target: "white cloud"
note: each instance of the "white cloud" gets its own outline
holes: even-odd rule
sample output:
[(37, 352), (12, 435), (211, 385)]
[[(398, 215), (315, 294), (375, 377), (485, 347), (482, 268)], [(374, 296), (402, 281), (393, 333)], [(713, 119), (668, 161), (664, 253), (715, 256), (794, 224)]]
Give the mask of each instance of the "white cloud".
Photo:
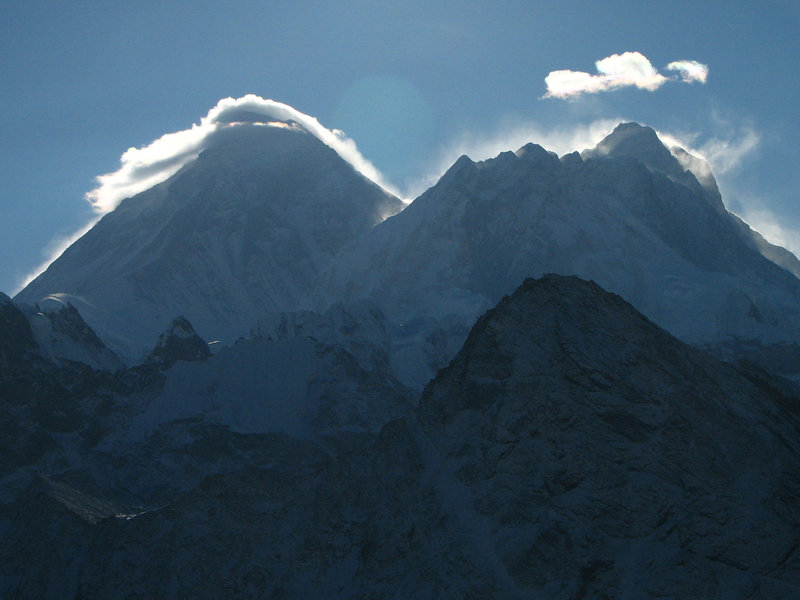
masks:
[(676, 77), (668, 77), (658, 72), (644, 55), (638, 52), (624, 52), (601, 59), (595, 62), (597, 74), (568, 70), (558, 70), (550, 72), (545, 78), (547, 91), (544, 97), (563, 98), (575, 97), (584, 94), (592, 94), (631, 86), (650, 91), (655, 91), (667, 81), (679, 79), (686, 82), (706, 82), (709, 67), (696, 61), (686, 60), (671, 62), (665, 69), (679, 72)]
[(203, 150), (205, 140), (216, 129), (215, 125), (195, 125), (191, 129), (165, 135), (143, 148), (130, 148), (120, 157), (121, 167), (115, 172), (97, 176), (98, 187), (87, 193), (86, 198), (98, 213), (103, 214), (111, 211), (125, 198), (145, 190), (163, 181), (175, 173), (185, 164), (197, 156)]
[(708, 66), (693, 60), (682, 60), (670, 62), (665, 69), (672, 71), (677, 71), (683, 81), (691, 83), (694, 82), (706, 83), (709, 70)]
[(596, 62), (596, 68), (601, 77), (613, 88), (620, 87), (633, 86), (650, 91), (657, 90), (667, 79), (657, 71), (646, 57), (638, 52), (626, 52), (620, 55), (613, 55)]
[(262, 123), (294, 121), (334, 150), (364, 176), (393, 193), (397, 192), (373, 165), (360, 154), (354, 141), (339, 131), (327, 129), (315, 118), (300, 112), (288, 105), (251, 94), (237, 99), (227, 98), (220, 100), (199, 123), (186, 130), (164, 135), (145, 147), (128, 149), (122, 156), (120, 170), (97, 177), (98, 187), (88, 193), (86, 198), (100, 214), (113, 210), (125, 198), (145, 190), (165, 180), (205, 149), (212, 134), (221, 129), (243, 122)]
[(565, 98), (578, 95), (585, 93), (596, 93), (608, 89), (608, 83), (600, 76), (594, 75), (584, 72), (565, 70), (558, 70), (550, 73), (545, 77), (545, 81), (547, 88), (546, 97)]

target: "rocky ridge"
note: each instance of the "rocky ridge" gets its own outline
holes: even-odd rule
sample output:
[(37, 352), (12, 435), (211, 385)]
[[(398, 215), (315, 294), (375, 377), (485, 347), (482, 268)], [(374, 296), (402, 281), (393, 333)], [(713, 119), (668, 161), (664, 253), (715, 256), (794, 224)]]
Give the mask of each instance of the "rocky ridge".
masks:
[(578, 278), (549, 276), (528, 281), (480, 319), (453, 361), (425, 389), (416, 412), (390, 421), (374, 433), (339, 433), (327, 438), (299, 438), (283, 432), (243, 433), (199, 416), (165, 421), (151, 433), (124, 446), (110, 434), (93, 443), (56, 439), (26, 476), (4, 472), (2, 589), (20, 599), (58, 594), (113, 598), (128, 594), (168, 597), (296, 597), (303, 595), (349, 598), (520, 598), (641, 597), (794, 598), (800, 588), (800, 556), (798, 550), (800, 396), (795, 386), (752, 366), (723, 364), (673, 338), (620, 298)]

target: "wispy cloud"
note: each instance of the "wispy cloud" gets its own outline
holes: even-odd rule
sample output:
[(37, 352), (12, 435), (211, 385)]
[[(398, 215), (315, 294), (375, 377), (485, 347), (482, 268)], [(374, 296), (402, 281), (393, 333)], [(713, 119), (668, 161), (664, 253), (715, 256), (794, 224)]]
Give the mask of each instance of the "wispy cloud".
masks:
[(751, 155), (756, 149), (760, 142), (760, 137), (755, 130), (749, 127), (744, 127), (728, 138), (712, 138), (700, 146), (700, 153), (709, 161), (715, 173), (723, 175), (733, 171), (740, 167), (745, 158)]
[(800, 231), (789, 226), (771, 210), (764, 206), (763, 202), (750, 198), (742, 207), (740, 217), (769, 242), (787, 249), (800, 258)]
[(305, 114), (285, 104), (250, 94), (240, 98), (226, 98), (219, 101), (200, 122), (185, 130), (166, 134), (144, 147), (128, 149), (121, 157), (121, 168), (114, 172), (96, 177), (98, 186), (87, 194), (87, 199), (98, 213), (103, 214), (112, 210), (125, 198), (145, 190), (167, 179), (204, 150), (213, 134), (220, 129), (233, 126), (237, 123), (262, 123), (294, 121), (334, 150), (363, 175), (391, 192), (397, 192), (374, 166), (362, 156), (353, 140), (347, 137), (340, 131), (327, 129), (315, 118)]
[(752, 157), (760, 145), (761, 137), (753, 126), (746, 122), (735, 125), (717, 118), (716, 120), (717, 130), (712, 136), (703, 136), (696, 132), (667, 132), (657, 131), (661, 140), (669, 147), (678, 146), (695, 156), (702, 158), (708, 162), (715, 177), (723, 177), (736, 171), (744, 163), (745, 159)]
[(609, 91), (626, 87), (634, 87), (650, 91), (655, 91), (668, 81), (674, 80), (705, 83), (708, 73), (708, 66), (693, 60), (680, 60), (669, 63), (665, 70), (677, 72), (675, 76), (666, 76), (659, 72), (644, 55), (638, 52), (623, 52), (596, 61), (596, 74), (570, 70), (558, 70), (550, 72), (545, 78), (547, 91), (544, 97), (565, 99), (582, 95)]

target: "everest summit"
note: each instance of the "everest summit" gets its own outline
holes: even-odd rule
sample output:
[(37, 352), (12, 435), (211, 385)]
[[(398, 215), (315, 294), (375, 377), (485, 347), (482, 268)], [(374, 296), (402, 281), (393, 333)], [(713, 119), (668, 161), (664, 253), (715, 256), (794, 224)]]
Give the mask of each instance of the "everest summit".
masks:
[(152, 347), (161, 330), (178, 314), (185, 315), (204, 339), (231, 341), (246, 333), (259, 316), (275, 310), (292, 310), (303, 304), (314, 279), (335, 253), (389, 215), (398, 212), (405, 204), (360, 174), (329, 147), (294, 122), (287, 123), (230, 125), (212, 134), (207, 148), (168, 180), (125, 200), (76, 242), (42, 274), (16, 296), (17, 301), (33, 303), (55, 291), (67, 296), (108, 345), (135, 360)]

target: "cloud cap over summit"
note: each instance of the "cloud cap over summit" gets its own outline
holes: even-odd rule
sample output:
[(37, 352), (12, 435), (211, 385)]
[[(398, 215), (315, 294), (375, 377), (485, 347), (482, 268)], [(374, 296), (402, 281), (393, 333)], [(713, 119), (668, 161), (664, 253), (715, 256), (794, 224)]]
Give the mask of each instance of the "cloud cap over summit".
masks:
[(327, 129), (315, 118), (301, 112), (286, 104), (249, 94), (242, 97), (221, 99), (200, 121), (188, 129), (166, 134), (142, 148), (129, 148), (121, 157), (121, 166), (117, 171), (96, 177), (98, 186), (85, 196), (99, 214), (112, 210), (125, 198), (150, 188), (168, 178), (190, 161), (196, 158), (208, 145), (212, 137), (217, 131), (242, 123), (272, 124), (294, 122), (329, 146), (364, 176), (393, 193), (394, 189), (371, 163), (361, 155), (354, 141), (340, 131)]

